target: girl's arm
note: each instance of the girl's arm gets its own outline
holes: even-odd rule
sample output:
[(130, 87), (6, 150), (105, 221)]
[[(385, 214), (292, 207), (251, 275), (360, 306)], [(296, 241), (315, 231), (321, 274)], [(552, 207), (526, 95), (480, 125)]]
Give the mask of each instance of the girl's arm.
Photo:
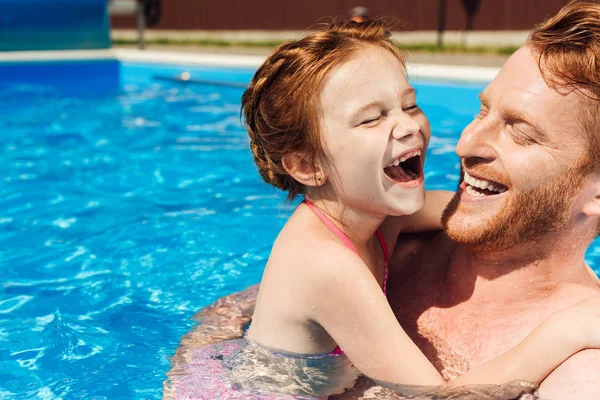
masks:
[[(400, 326), (379, 285), (361, 260), (353, 252), (347, 251), (342, 255), (323, 257), (318, 266), (320, 278), (315, 286), (315, 292), (310, 294), (314, 310), (313, 320), (325, 329), (362, 373), (381, 383), (423, 386), (438, 386), (446, 383), (435, 368)], [(525, 380), (538, 383), (569, 356), (583, 348), (600, 346), (600, 316), (594, 314), (593, 307), (580, 305), (567, 312), (562, 312), (544, 322), (514, 349), (485, 364), (470, 371), (449, 385), (495, 384), (519, 380)], [(589, 327), (586, 335), (579, 334), (583, 325)], [(594, 306), (600, 311), (600, 301), (594, 298)]]
[(411, 215), (403, 216), (387, 217), (382, 224), (380, 229), (386, 239), (386, 243), (393, 248), (396, 242), (398, 235), (402, 232), (414, 232), (433, 231), (442, 229), (441, 220), (442, 213), (452, 197), (455, 193), (448, 191), (436, 190), (434, 191), (427, 191), (425, 203), (422, 209)]
[(350, 250), (336, 243), (320, 246), (319, 253), (313, 252), (314, 262), (309, 263), (307, 267), (311, 290), (306, 296), (313, 309), (309, 319), (321, 325), (346, 354), (358, 370), (368, 377), (381, 381), (413, 385), (435, 387), (445, 383), (440, 374), (400, 326), (379, 284), (361, 259)]
[(439, 190), (426, 191), (426, 198), (425, 203), (422, 209), (411, 215), (404, 217), (405, 221), (403, 224), (402, 232), (417, 232), (437, 230), (442, 229), (441, 220), (442, 213), (443, 211), (454, 195), (454, 192)]
[(545, 320), (514, 348), (499, 356), (471, 370), (466, 374), (450, 382), (452, 386), (468, 385), (478, 383), (485, 383), (500, 384), (515, 380), (522, 380), (538, 383), (542, 382), (555, 368), (572, 355), (586, 348), (595, 348), (599, 346), (600, 333), (596, 327), (600, 325), (600, 296), (595, 296), (556, 313)]

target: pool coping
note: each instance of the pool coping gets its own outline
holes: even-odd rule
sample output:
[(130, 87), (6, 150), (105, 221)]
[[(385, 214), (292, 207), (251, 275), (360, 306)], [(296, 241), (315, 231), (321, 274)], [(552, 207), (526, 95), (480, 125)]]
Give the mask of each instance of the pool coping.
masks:
[[(198, 54), (175, 52), (126, 49), (108, 49), (104, 50), (77, 50), (1, 52), (2, 59), (0, 63), (17, 62), (39, 62), (56, 61), (109, 60), (114, 59), (119, 61), (170, 64), (181, 64), (197, 66), (217, 66), (247, 68), (256, 68), (265, 60), (266, 56), (254, 55), (220, 54), (212, 54), (208, 53)], [(494, 79), (500, 69), (495, 67), (486, 67), (409, 63), (407, 70), (412, 77), (453, 81), (478, 82), (488, 82)]]

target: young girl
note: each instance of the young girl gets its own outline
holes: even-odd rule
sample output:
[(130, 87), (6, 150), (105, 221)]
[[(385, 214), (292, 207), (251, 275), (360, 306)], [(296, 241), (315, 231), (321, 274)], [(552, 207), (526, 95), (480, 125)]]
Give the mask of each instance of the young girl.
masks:
[[(410, 226), (412, 230), (438, 229), (442, 207), (450, 199), (446, 193), (430, 192), (425, 203), (423, 164), (430, 135), (429, 123), (416, 102), (415, 91), (407, 81), (402, 55), (390, 41), (382, 22), (369, 21), (364, 23), (341, 23), (278, 47), (258, 70), (242, 98), (242, 106), (256, 163), (265, 181), (289, 193), (290, 199), (303, 194), (304, 200), (293, 213), (276, 240), (264, 273), (251, 326), (246, 338), (265, 352), (284, 358), (303, 360), (345, 358), (366, 376), (386, 385), (439, 386), (447, 383), (400, 326), (385, 297), (389, 254), (402, 228)], [(499, 384), (516, 380), (539, 382), (567, 357), (583, 348), (600, 346), (600, 320), (580, 317), (589, 302), (550, 317), (514, 349), (454, 380), (448, 385)], [(530, 354), (545, 354), (534, 358)]]

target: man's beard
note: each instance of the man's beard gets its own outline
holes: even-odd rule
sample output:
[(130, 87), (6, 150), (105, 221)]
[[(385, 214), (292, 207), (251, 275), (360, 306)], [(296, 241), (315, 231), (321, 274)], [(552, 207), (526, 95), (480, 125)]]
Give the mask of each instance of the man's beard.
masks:
[(475, 250), (489, 253), (507, 250), (516, 245), (540, 241), (544, 237), (548, 237), (562, 229), (571, 219), (571, 205), (590, 171), (591, 164), (587, 160), (571, 167), (563, 174), (557, 175), (553, 180), (527, 192), (517, 193), (507, 193), (510, 197), (499, 212), (487, 221), (483, 221), (477, 227), (461, 228), (455, 229), (448, 223), (460, 207), (460, 196), (458, 191), (446, 207), (442, 215), (442, 225), (447, 235), (452, 239)]

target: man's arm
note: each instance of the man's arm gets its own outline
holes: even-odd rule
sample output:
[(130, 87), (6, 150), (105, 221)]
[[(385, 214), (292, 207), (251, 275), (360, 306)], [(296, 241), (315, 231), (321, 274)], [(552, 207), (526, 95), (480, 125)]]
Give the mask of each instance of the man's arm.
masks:
[(172, 361), (178, 361), (182, 356), (185, 360), (188, 351), (192, 351), (200, 347), (221, 342), (225, 340), (242, 338), (244, 332), (244, 328), (249, 324), (254, 311), (259, 285), (254, 285), (243, 291), (222, 297), (209, 306), (201, 310), (193, 317), (199, 324), (194, 327), (191, 331), (182, 337), (180, 344)]
[(251, 320), (256, 302), (259, 285), (254, 285), (243, 291), (222, 297), (214, 303), (198, 312), (193, 318), (199, 322), (190, 332), (183, 336), (175, 354), (171, 359), (171, 369), (167, 374), (168, 379), (163, 382), (163, 399), (171, 399), (175, 397), (174, 388), (177, 384), (179, 375), (185, 374), (185, 364), (190, 361), (190, 353), (201, 347), (231, 339), (238, 339), (243, 336), (244, 330)]
[(585, 350), (573, 355), (551, 373), (541, 384), (538, 393), (540, 398), (546, 400), (596, 400), (600, 399), (600, 350)]

